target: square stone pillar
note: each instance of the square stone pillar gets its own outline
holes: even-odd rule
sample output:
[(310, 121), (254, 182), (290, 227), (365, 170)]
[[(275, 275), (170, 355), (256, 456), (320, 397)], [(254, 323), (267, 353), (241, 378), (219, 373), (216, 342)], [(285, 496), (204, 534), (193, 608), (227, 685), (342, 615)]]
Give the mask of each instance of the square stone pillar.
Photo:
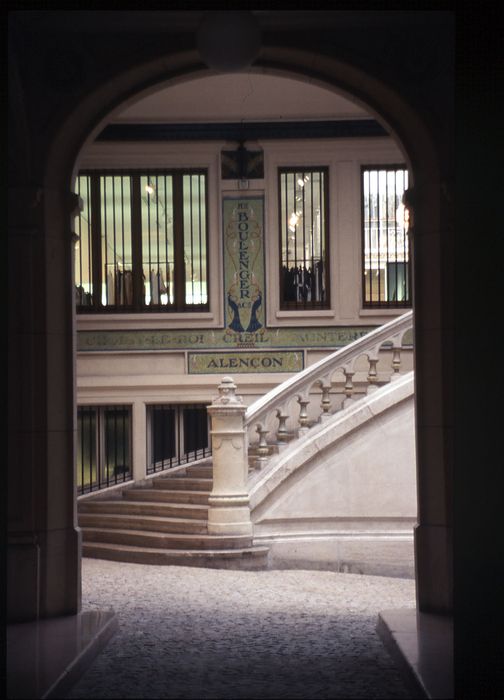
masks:
[(432, 178), (427, 178), (406, 193), (410, 210), (410, 227), (413, 253), (415, 374), (418, 524), (415, 530), (415, 552), (418, 611), (425, 613), (449, 615), (453, 613), (453, 545), (452, 540), (454, 451), (455, 379), (454, 368), (453, 287), (452, 268), (444, 263), (453, 259), (454, 228), (452, 218), (452, 207), (443, 192), (443, 186)]
[(76, 430), (74, 356), (73, 236), (70, 227), (71, 216), (79, 201), (68, 191), (14, 186), (9, 191), (9, 331), (8, 335), (9, 393), (7, 482), (8, 487), (7, 582), (7, 622), (22, 622), (77, 613), (80, 609), (81, 582), (80, 578), (81, 540), (76, 518), (75, 449)]
[(244, 425), (244, 416), (246, 408), (241, 397), (236, 396), (236, 385), (231, 377), (224, 377), (218, 389), (219, 395), (207, 410), (211, 417), (211, 430), (213, 465), (213, 488), (209, 499), (208, 530), (209, 534), (229, 535), (253, 535), (247, 486), (248, 469), (247, 434)]

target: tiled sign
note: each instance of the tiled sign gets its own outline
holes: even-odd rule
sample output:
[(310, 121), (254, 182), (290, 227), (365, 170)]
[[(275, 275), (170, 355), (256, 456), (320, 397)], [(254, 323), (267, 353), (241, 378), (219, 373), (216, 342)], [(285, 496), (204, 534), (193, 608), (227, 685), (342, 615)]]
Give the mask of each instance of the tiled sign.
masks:
[(247, 352), (243, 351), (238, 352), (193, 353), (188, 353), (188, 374), (197, 374), (221, 373), (229, 371), (236, 373), (260, 373), (283, 372), (297, 372), (304, 368), (303, 351), (295, 352)]

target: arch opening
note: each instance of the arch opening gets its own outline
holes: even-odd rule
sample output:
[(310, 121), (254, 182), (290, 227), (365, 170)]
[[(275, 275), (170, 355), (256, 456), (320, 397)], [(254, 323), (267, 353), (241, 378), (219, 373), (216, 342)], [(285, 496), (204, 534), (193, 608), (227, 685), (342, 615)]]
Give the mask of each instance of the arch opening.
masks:
[[(294, 118), (317, 120), (334, 116), (336, 111), (339, 119), (347, 118), (359, 121), (370, 117), (387, 126), (407, 163), (413, 179), (416, 173), (406, 148), (397, 135), (397, 124), (391, 125), (376, 106), (363, 108), (362, 88), (357, 98), (351, 95), (348, 86), (351, 81), (353, 70), (348, 68), (349, 76), (342, 80), (339, 71), (345, 72), (339, 65), (333, 66), (331, 78), (326, 74), (323, 78), (313, 75), (313, 57), (308, 61), (305, 55), (304, 64), (310, 63), (311, 76), (299, 65), (270, 65), (258, 66), (241, 73), (234, 73), (227, 76), (216, 74), (211, 71), (195, 71), (164, 80), (160, 89), (160, 83), (154, 83), (134, 94), (134, 87), (130, 86), (126, 100), (115, 106), (108, 116), (100, 121), (84, 141), (74, 165), (73, 174), (75, 178), (82, 155), (99, 132), (106, 128), (108, 121), (123, 125), (162, 121), (178, 125), (197, 122), (201, 123), (231, 121), (252, 123), (262, 117), (261, 109), (251, 113), (246, 104), (251, 93), (257, 92), (264, 97), (260, 90), (269, 82), (270, 95), (276, 94), (275, 89), (283, 82), (292, 92), (287, 91), (287, 101), (294, 93), (297, 85), (310, 89), (310, 97), (321, 96), (320, 104), (314, 105), (307, 116), (306, 106), (296, 113), (295, 106), (287, 114), (288, 121)], [(285, 122), (285, 114), (279, 111), (281, 106), (285, 113), (285, 102), (276, 104), (268, 104), (269, 111), (266, 116), (269, 121)], [(193, 87), (193, 94), (205, 95), (204, 86), (208, 86), (205, 111), (197, 111), (189, 89)], [(233, 99), (231, 106), (223, 105), (223, 88), (228, 80), (234, 83)], [(245, 93), (238, 93), (241, 78), (247, 81)], [(211, 113), (212, 102), (208, 97), (214, 92), (216, 111)], [(398, 98), (393, 94), (390, 109), (397, 108)], [(171, 94), (176, 109), (166, 109)], [(426, 141), (426, 136), (424, 132), (420, 137), (416, 134), (415, 141)], [(430, 151), (423, 151), (424, 160), (429, 161)], [(325, 72), (330, 72), (324, 62)], [(375, 102), (379, 102), (377, 96), (373, 95)], [(406, 128), (405, 141), (409, 137)], [(347, 90), (342, 90), (342, 83)], [(190, 118), (195, 113), (197, 118)], [(302, 60), (296, 56), (297, 62)], [(380, 85), (376, 89), (379, 94)]]

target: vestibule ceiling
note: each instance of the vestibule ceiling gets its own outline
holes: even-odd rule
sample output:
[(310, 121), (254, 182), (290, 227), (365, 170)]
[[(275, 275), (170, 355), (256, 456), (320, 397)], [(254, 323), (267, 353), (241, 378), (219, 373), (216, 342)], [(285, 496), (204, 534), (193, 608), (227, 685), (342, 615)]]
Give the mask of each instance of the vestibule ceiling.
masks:
[(114, 123), (151, 123), (216, 122), (312, 120), (364, 119), (370, 116), (362, 107), (328, 89), (301, 80), (257, 73), (248, 72), (222, 74), (190, 80), (163, 88), (135, 102), (114, 117)]

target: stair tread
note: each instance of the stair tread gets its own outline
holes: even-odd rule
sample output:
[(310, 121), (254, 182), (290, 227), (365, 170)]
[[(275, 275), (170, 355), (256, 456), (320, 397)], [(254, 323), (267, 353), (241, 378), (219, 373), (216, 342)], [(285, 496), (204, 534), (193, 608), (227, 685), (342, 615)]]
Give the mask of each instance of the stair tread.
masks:
[(180, 473), (175, 474), (161, 476), (161, 475), (153, 478), (154, 481), (158, 481), (162, 480), (164, 481), (177, 480), (181, 480), (193, 482), (201, 482), (208, 483), (213, 481), (213, 477), (197, 476), (191, 476), (186, 474)]
[[(87, 507), (88, 504), (98, 504), (107, 506), (120, 504), (131, 505), (126, 499), (113, 499), (109, 500), (98, 500), (79, 503), (78, 508), (82, 506)], [(193, 509), (194, 508), (207, 510), (209, 506), (198, 504), (174, 503), (179, 508)], [(146, 506), (150, 505), (160, 507), (169, 506), (172, 505), (165, 501), (153, 500), (152, 501), (144, 500), (141, 504)], [(144, 491), (144, 489), (135, 489), (135, 491)]]
[[(132, 534), (136, 535), (140, 534), (144, 536), (154, 536), (161, 537), (165, 539), (178, 539), (185, 540), (189, 542), (198, 539), (209, 541), (213, 540), (217, 542), (230, 539), (237, 540), (235, 539), (251, 540), (251, 535), (220, 535), (204, 533), (205, 534), (177, 533), (168, 533), (156, 531), (143, 530), (143, 531), (121, 528), (116, 529), (107, 529), (107, 532), (112, 532), (118, 534), (127, 535)], [(80, 529), (90, 532), (102, 532), (102, 528), (96, 527), (84, 527)]]
[(185, 503), (188, 505), (194, 504), (207, 505), (210, 493), (203, 491), (189, 491), (177, 489), (166, 489), (162, 488), (154, 489), (148, 489), (138, 488), (136, 489), (131, 489), (123, 493), (123, 500), (126, 502), (131, 500), (135, 501), (150, 502), (159, 502), (175, 504)]
[(184, 491), (201, 493), (210, 492), (213, 487), (213, 480), (209, 479), (189, 479), (181, 477), (174, 477), (170, 478), (154, 479), (153, 484), (155, 489)]
[(175, 520), (179, 522), (207, 522), (208, 516), (208, 506), (196, 504), (173, 504), (162, 502), (150, 502), (130, 499), (129, 501), (119, 502), (119, 505), (111, 505), (100, 507), (88, 507), (78, 510), (78, 517), (85, 516), (94, 516), (99, 517), (103, 515), (114, 515), (118, 517), (127, 517), (132, 516), (148, 518), (160, 518), (166, 520)]
[(190, 558), (203, 555), (234, 555), (245, 552), (260, 553), (266, 553), (270, 549), (266, 546), (258, 545), (241, 548), (217, 549), (196, 549), (186, 550), (135, 546), (137, 545), (116, 544), (100, 542), (84, 542), (82, 548), (94, 548), (106, 550), (130, 552), (139, 552), (167, 554), (182, 558)]
[(138, 521), (145, 521), (153, 523), (159, 522), (168, 523), (186, 524), (194, 526), (195, 525), (207, 525), (207, 519), (202, 520), (186, 518), (168, 517), (156, 515), (147, 515), (131, 513), (113, 513), (101, 512), (93, 513), (89, 513), (82, 513), (78, 516), (89, 516), (97, 518), (104, 518), (113, 520), (117, 520), (126, 518)]
[[(143, 493), (148, 492), (152, 492), (158, 494), (160, 491), (164, 493), (170, 492), (170, 489), (156, 489), (137, 487), (139, 488), (131, 488), (124, 492), (124, 496), (132, 492), (141, 492)], [(173, 489), (173, 492), (179, 494), (203, 495), (206, 493), (203, 491), (183, 489)]]

